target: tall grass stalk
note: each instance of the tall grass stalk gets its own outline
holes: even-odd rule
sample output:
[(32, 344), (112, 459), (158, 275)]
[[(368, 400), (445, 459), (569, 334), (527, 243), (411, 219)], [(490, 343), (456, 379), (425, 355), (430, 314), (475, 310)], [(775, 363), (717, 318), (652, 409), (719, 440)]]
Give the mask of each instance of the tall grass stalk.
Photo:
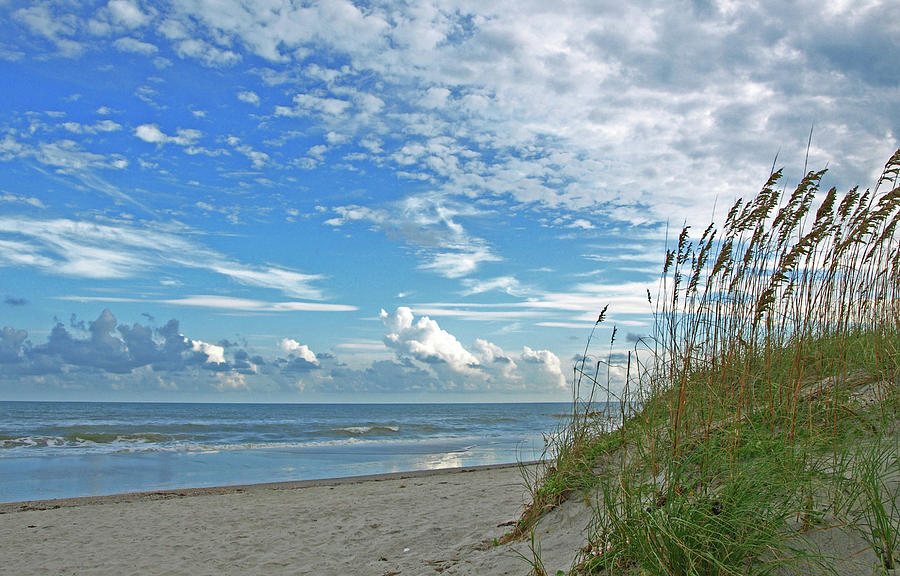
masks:
[[(734, 574), (767, 573), (786, 558), (798, 558), (784, 549), (787, 532), (808, 528), (821, 514), (818, 495), (839, 479), (835, 471), (849, 461), (847, 435), (863, 417), (853, 402), (853, 390), (875, 383), (882, 417), (896, 418), (898, 379), (900, 375), (900, 149), (889, 160), (874, 190), (819, 190), (825, 171), (810, 171), (792, 191), (781, 188), (782, 172), (774, 171), (756, 197), (734, 203), (721, 226), (711, 224), (696, 238), (685, 225), (665, 258), (655, 302), (648, 290), (654, 321), (652, 333), (627, 355), (624, 380), (613, 378), (609, 361), (588, 362), (590, 341), (575, 371), (572, 423), (556, 440), (557, 461), (543, 486), (561, 482), (553, 490), (557, 495), (565, 490), (559, 471), (573, 467), (565, 458), (575, 457), (582, 487), (586, 471), (615, 460), (617, 472), (593, 477), (601, 495), (596, 532), (585, 549), (579, 571), (583, 573), (633, 566), (648, 574)], [(884, 536), (883, 521), (873, 517), (868, 524), (889, 559), (898, 542)], [(848, 496), (834, 499), (842, 505), (863, 500)], [(621, 425), (614, 433), (608, 428), (611, 422)]]

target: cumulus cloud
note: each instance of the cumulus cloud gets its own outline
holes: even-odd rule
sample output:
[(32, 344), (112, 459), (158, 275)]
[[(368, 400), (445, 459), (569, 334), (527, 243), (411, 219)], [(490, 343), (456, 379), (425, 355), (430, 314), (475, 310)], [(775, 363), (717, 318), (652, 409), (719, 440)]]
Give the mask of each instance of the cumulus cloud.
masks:
[(461, 372), (469, 371), (471, 367), (478, 364), (478, 360), (469, 352), (462, 345), (453, 335), (441, 329), (435, 321), (427, 317), (420, 317), (416, 322), (411, 310), (406, 307), (399, 307), (392, 315), (381, 309), (380, 316), (387, 330), (384, 340), (386, 345), (426, 363), (444, 362), (454, 370)]
[(206, 356), (205, 362), (212, 364), (225, 364), (224, 351), (224, 347), (197, 340), (191, 340), (191, 349), (192, 351), (201, 353)]
[(130, 28), (135, 28), (146, 24), (150, 21), (150, 16), (144, 13), (137, 4), (129, 0), (110, 0), (106, 7), (112, 22)]
[(217, 382), (216, 387), (220, 392), (230, 392), (244, 390), (248, 390), (249, 388), (244, 374), (237, 372), (224, 372), (215, 374)]
[(5, 326), (0, 331), (0, 363), (9, 364), (21, 363), (24, 359), (24, 347), (25, 341), (28, 335), (27, 331)]
[(231, 50), (220, 48), (213, 44), (197, 38), (188, 38), (175, 42), (175, 49), (179, 56), (183, 58), (194, 58), (199, 60), (208, 67), (219, 67), (230, 66), (235, 64), (242, 60), (241, 55)]
[[(893, 91), (895, 7), (884, 3), (861, 4), (800, 2), (787, 8), (769, 0), (754, 4), (696, 2), (662, 7), (646, 0), (624, 5), (615, 2), (573, 3), (550, 10), (524, 2), (512, 7), (488, 2), (454, 11), (431, 5), (378, 4), (363, 8), (348, 1), (281, 5), (223, 0), (211, 11), (204, 2), (185, 2), (152, 10), (133, 1), (115, 0), (100, 8), (104, 21), (136, 38), (151, 21), (178, 54), (211, 66), (234, 65), (250, 54), (270, 63), (257, 71), (267, 85), (294, 85), (292, 103), (274, 108), (275, 115), (309, 118), (314, 130), (354, 135), (352, 141), (399, 175), (432, 183), (432, 189), (447, 194), (508, 199), (553, 210), (599, 207), (607, 216), (630, 222), (682, 217), (715, 196), (736, 194), (740, 184), (766, 174), (770, 159), (779, 148), (786, 159), (802, 158), (811, 118), (823, 140), (810, 150), (813, 164), (846, 165), (848, 182), (864, 181), (870, 175), (860, 156), (889, 155), (897, 144)], [(13, 20), (34, 35), (68, 47), (70, 55), (81, 49), (74, 37), (84, 24), (77, 12), (58, 4), (42, 3), (13, 11)], [(332, 54), (342, 65), (304, 64), (310, 52)], [(251, 89), (238, 95), (255, 105)], [(127, 42), (119, 44), (150, 52), (151, 48)], [(874, 153), (854, 154), (861, 147)]]
[(178, 372), (201, 369), (228, 371), (232, 368), (225, 356), (225, 347), (186, 337), (181, 333), (178, 321), (173, 319), (159, 328), (135, 323), (131, 325), (120, 324), (109, 309), (104, 309), (96, 319), (90, 322), (78, 321), (73, 316), (68, 326), (58, 321), (50, 332), (45, 343), (34, 343), (29, 340), (27, 331), (5, 326), (0, 333), (0, 364), (8, 365), (4, 371), (11, 375), (68, 374), (79, 370), (110, 374), (134, 374), (143, 367), (156, 371)]
[[(715, 180), (717, 174), (738, 171), (735, 181), (764, 174), (775, 149), (802, 155), (810, 117), (817, 118), (817, 131), (835, 137), (813, 152), (824, 160), (852, 157), (852, 135), (856, 130), (880, 138), (861, 118), (890, 117), (891, 105), (881, 97), (847, 101), (855, 80), (879, 86), (890, 82), (889, 11), (883, 4), (848, 12), (836, 4), (813, 10), (803, 2), (786, 11), (771, 5), (715, 5), (697, 2), (689, 8), (652, 6), (644, 1), (624, 7), (616, 3), (573, 4), (549, 12), (524, 3), (513, 7), (485, 4), (458, 12), (423, 6), (374, 6), (365, 12), (345, 2), (280, 9), (226, 2), (215, 12), (188, 3), (170, 18), (182, 32), (171, 36), (176, 41), (198, 34), (237, 45), (274, 63), (290, 61), (301, 47), (336, 52), (351, 60), (350, 74), (322, 69), (315, 78), (327, 87), (299, 91), (292, 106), (278, 106), (276, 115), (331, 117), (366, 108), (347, 94), (361, 92), (358, 79), (376, 77), (398, 105), (369, 126), (390, 121), (390, 133), (404, 135), (381, 154), (399, 167), (415, 166), (414, 177), (430, 178), (445, 191), (466, 195), (511, 196), (520, 202), (575, 209), (617, 200), (607, 209), (618, 218), (658, 218), (689, 211), (698, 194), (731, 193), (732, 184)], [(801, 16), (812, 24), (799, 32), (793, 24)], [(817, 88), (813, 94), (798, 88), (797, 79)], [(897, 135), (890, 135), (881, 148), (890, 152)], [(651, 196), (643, 214), (631, 208)], [(850, 33), (826, 33), (841, 25)], [(327, 38), (316, 33), (328, 28)]]
[(286, 354), (295, 356), (310, 364), (318, 365), (319, 362), (315, 354), (309, 348), (307, 345), (302, 345), (295, 340), (287, 338), (281, 339), (280, 346), (281, 350)]
[(251, 104), (255, 106), (259, 106), (260, 100), (258, 94), (253, 91), (242, 91), (237, 93), (237, 97), (240, 101), (245, 102)]
[(435, 381), (448, 389), (459, 388), (473, 391), (522, 389), (539, 390), (558, 390), (567, 386), (559, 358), (550, 350), (534, 350), (526, 346), (520, 354), (508, 353), (499, 346), (483, 339), (477, 339), (471, 349), (467, 349), (450, 333), (440, 328), (437, 322), (424, 315), (416, 320), (411, 310), (405, 307), (398, 307), (392, 315), (382, 310), (380, 316), (387, 331), (384, 340), (386, 345), (396, 351), (401, 358), (408, 356), (420, 362), (434, 373)]
[(35, 377), (46, 386), (62, 388), (76, 385), (99, 391), (106, 389), (130, 390), (145, 389), (162, 393), (187, 390), (225, 392), (245, 391), (272, 392), (289, 395), (351, 392), (389, 394), (416, 392), (484, 392), (505, 393), (513, 391), (557, 392), (562, 380), (558, 358), (549, 351), (524, 348), (522, 353), (510, 353), (487, 340), (477, 339), (469, 352), (456, 338), (425, 317), (415, 321), (407, 309), (398, 309), (393, 315), (382, 315), (388, 333), (384, 339), (397, 354), (396, 360), (374, 359), (367, 365), (352, 368), (328, 352), (314, 353), (310, 347), (292, 338), (281, 338), (275, 358), (266, 359), (245, 349), (241, 344), (224, 340), (216, 344), (184, 335), (177, 320), (173, 319), (160, 326), (139, 323), (121, 324), (107, 308), (94, 321), (86, 322), (73, 316), (67, 325), (58, 321), (44, 342), (31, 342), (26, 331), (7, 326), (0, 330), (0, 385)]
[(536, 366), (555, 380), (558, 387), (565, 388), (566, 384), (566, 379), (562, 372), (562, 368), (560, 360), (554, 353), (548, 350), (533, 350), (526, 345), (523, 349), (521, 357), (524, 362)]
[(161, 145), (170, 143), (182, 146), (192, 146), (202, 137), (202, 133), (198, 130), (194, 129), (184, 129), (180, 128), (176, 130), (176, 136), (165, 135), (156, 124), (141, 124), (135, 130), (134, 135), (145, 142)]
[(31, 32), (48, 40), (55, 44), (61, 55), (69, 57), (76, 57), (84, 51), (84, 45), (73, 38), (78, 29), (79, 21), (74, 15), (62, 13), (54, 13), (49, 4), (41, 3), (17, 10), (13, 14), (13, 18), (28, 28)]
[[(1, 3), (0, 10), (36, 65), (51, 52), (74, 57), (92, 43), (151, 56), (156, 46), (203, 65), (219, 67), (264, 61), (265, 68), (239, 69), (230, 85), (248, 89), (228, 98), (258, 105), (260, 93), (282, 98), (255, 127), (260, 135), (216, 126), (221, 110), (209, 102), (207, 137), (227, 144), (221, 158), (210, 158), (210, 172), (222, 177), (241, 153), (254, 170), (269, 169), (290, 188), (300, 181), (295, 167), (333, 169), (340, 180), (350, 169), (403, 179), (398, 189), (409, 197), (377, 202), (349, 185), (323, 222), (332, 228), (365, 222), (406, 246), (423, 270), (457, 281), (466, 296), (529, 296), (521, 307), (445, 311), (497, 319), (553, 311), (559, 315), (543, 325), (580, 326), (611, 300), (615, 309), (645, 313), (644, 285), (625, 286), (609, 279), (541, 293), (522, 285), (527, 274), (508, 265), (504, 232), (491, 229), (492, 222), (566, 228), (565, 233), (593, 238), (611, 228), (621, 240), (606, 253), (654, 232), (648, 224), (697, 216), (706, 221), (714, 196), (725, 200), (746, 192), (746, 182), (763, 182), (776, 150), (788, 166), (802, 166), (809, 124), (816, 122), (810, 162), (853, 184), (871, 182), (872, 164), (898, 147), (895, 5), (882, 2), (693, 2), (667, 5), (651, 2), (576, 2), (550, 8), (532, 3), (481, 3), (458, 10), (423, 3), (267, 3), (220, 0), (213, 11), (203, 0), (165, 4), (120, 0), (102, 1), (86, 7), (74, 2)], [(297, 298), (322, 298), (317, 276), (279, 266), (249, 265), (199, 247), (196, 236), (155, 250), (91, 230), (41, 237), (26, 231), (5, 230), (0, 238), (0, 263), (82, 278), (123, 278), (169, 266), (192, 266), (249, 286), (273, 288)], [(1, 127), (0, 160), (23, 159), (55, 177), (129, 167), (129, 159), (90, 143), (117, 136), (94, 125), (66, 122), (53, 127), (73, 139), (40, 143), (27, 130), (44, 130), (24, 116)], [(146, 124), (133, 134), (162, 150), (173, 145), (193, 149), (206, 134)], [(288, 309), (295, 304), (246, 299), (232, 301), (242, 311)], [(161, 106), (174, 83), (140, 88), (136, 96)], [(572, 257), (609, 267), (612, 257), (583, 244)], [(532, 352), (503, 353), (520, 371), (541, 366)], [(225, 307), (227, 300), (203, 294), (177, 300), (186, 306)], [(484, 371), (489, 346), (476, 344), (469, 350)], [(247, 71), (279, 89), (268, 92), (247, 84)], [(162, 158), (155, 168), (173, 179), (181, 177)], [(79, 181), (89, 190), (110, 190), (101, 181)], [(284, 147), (287, 138), (296, 138), (295, 157)], [(265, 141), (266, 131), (293, 134)], [(642, 259), (631, 264), (634, 270), (648, 267)], [(412, 370), (397, 363), (384, 370)], [(623, 256), (615, 264), (623, 271), (628, 262)], [(136, 224), (116, 227), (145, 232)], [(105, 35), (84, 40), (82, 32)]]

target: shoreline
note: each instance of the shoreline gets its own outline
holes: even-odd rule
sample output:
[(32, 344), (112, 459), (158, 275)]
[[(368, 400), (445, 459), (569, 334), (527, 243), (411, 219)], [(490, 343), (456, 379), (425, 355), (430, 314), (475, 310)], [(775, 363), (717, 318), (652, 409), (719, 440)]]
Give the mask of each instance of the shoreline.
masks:
[(258, 483), (165, 489), (48, 499), (0, 502), (0, 515), (26, 511), (34, 511), (83, 506), (103, 505), (146, 500), (150, 501), (211, 495), (218, 495), (273, 490), (290, 490), (321, 487), (333, 487), (371, 482), (425, 478), (435, 476), (514, 468), (531, 467), (540, 464), (540, 459), (531, 461), (416, 470), (288, 481), (262, 482)]
[(0, 539), (8, 544), (0, 550), (0, 566), (20, 576), (44, 574), (75, 574), (99, 576), (200, 574), (232, 576), (261, 573), (270, 576), (305, 574), (370, 574), (519, 575), (529, 572), (521, 554), (527, 553), (527, 543), (498, 544), (520, 516), (529, 495), (520, 463), (513, 463), (290, 482), (282, 482), (0, 504)]

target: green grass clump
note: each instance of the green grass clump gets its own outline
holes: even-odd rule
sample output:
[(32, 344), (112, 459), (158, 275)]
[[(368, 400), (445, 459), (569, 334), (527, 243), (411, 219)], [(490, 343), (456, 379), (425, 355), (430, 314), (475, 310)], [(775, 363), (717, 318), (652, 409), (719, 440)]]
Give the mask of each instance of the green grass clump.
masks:
[[(857, 462), (854, 468), (855, 476), (853, 480), (858, 484), (861, 501), (860, 511), (862, 535), (881, 559), (886, 570), (893, 570), (900, 562), (897, 552), (900, 541), (900, 502), (900, 485), (897, 480), (900, 472), (900, 453), (896, 436), (893, 442), (886, 442), (881, 438), (871, 447), (860, 450), (857, 455)], [(893, 470), (895, 474), (893, 483), (888, 481), (886, 472)]]
[(540, 512), (575, 490), (597, 493), (597, 525), (573, 572), (592, 575), (612, 569), (664, 575), (757, 574), (791, 571), (831, 572), (835, 557), (796, 546), (793, 537), (813, 530), (851, 529), (863, 536), (886, 570), (896, 564), (899, 528), (896, 441), (886, 450), (884, 430), (896, 428), (900, 374), (900, 150), (896, 151), (874, 190), (819, 191), (825, 171), (809, 172), (792, 192), (779, 188), (781, 171), (773, 173), (757, 197), (733, 205), (720, 229), (712, 223), (694, 240), (686, 225), (667, 254), (655, 300), (647, 291), (655, 319), (653, 333), (626, 355), (623, 380), (615, 381), (602, 360), (586, 369), (588, 354), (576, 371), (573, 418), (566, 429), (554, 437), (555, 464), (534, 480), (533, 504), (520, 523), (520, 535), (530, 529)]

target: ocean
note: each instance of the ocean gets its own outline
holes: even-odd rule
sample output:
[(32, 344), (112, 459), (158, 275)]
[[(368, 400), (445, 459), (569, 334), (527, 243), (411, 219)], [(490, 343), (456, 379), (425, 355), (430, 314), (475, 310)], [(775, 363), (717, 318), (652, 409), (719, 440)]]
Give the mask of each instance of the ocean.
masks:
[(226, 404), (154, 403), (0, 402), (0, 502), (76, 497), (133, 492), (342, 477), (368, 474), (530, 461), (543, 457), (545, 436), (554, 434), (570, 414), (571, 405), (564, 403), (483, 404)]

